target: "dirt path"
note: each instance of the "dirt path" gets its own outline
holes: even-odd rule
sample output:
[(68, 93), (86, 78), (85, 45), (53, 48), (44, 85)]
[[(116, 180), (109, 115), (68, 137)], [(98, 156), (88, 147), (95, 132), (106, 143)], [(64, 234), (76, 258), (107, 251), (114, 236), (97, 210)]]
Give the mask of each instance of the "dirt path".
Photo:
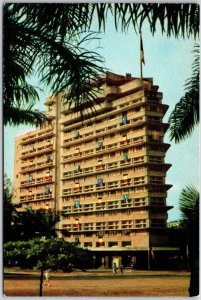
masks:
[[(60, 276), (58, 273), (57, 276), (52, 276), (51, 281), (51, 287), (44, 286), (43, 291), (43, 296), (175, 296), (186, 297), (188, 296), (189, 276), (188, 274), (162, 274), (160, 277), (159, 273), (155, 275), (143, 273), (139, 275), (125, 274), (122, 277), (120, 274), (115, 277), (97, 273), (93, 276), (90, 274), (79, 274)], [(39, 292), (39, 279), (27, 277), (22, 278), (4, 278), (4, 294), (7, 296), (37, 296)]]

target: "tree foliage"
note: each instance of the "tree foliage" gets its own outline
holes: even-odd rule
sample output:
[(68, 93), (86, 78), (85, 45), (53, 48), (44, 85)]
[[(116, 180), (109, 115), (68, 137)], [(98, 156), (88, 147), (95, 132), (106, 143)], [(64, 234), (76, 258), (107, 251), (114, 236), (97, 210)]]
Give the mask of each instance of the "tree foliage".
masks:
[(191, 273), (191, 277), (189, 291), (189, 296), (197, 296), (199, 293), (199, 193), (197, 189), (192, 185), (188, 185), (187, 187), (182, 190), (179, 200), (180, 208), (185, 226), (187, 234), (187, 240), (189, 248), (189, 257)]
[(93, 260), (90, 251), (78, 247), (73, 243), (58, 239), (54, 238), (44, 239), (46, 238), (39, 238), (35, 239), (30, 239), (29, 241), (25, 241), (9, 242), (4, 245), (4, 267), (10, 267), (31, 268), (36, 267), (40, 269), (50, 269), (54, 271), (61, 270), (66, 272), (68, 271), (72, 271), (72, 269), (80, 269), (82, 270), (91, 268), (93, 265)]
[[(56, 224), (58, 223), (60, 218), (60, 214), (55, 215), (54, 213), (50, 211), (46, 211), (42, 210), (34, 211), (28, 208), (26, 211), (15, 211), (14, 215), (12, 217), (12, 222), (10, 230), (11, 230), (10, 240), (13, 241), (26, 241), (33, 238), (40, 237), (44, 237), (48, 238), (57, 236), (56, 228)], [(6, 241), (8, 240), (7, 238)]]
[(4, 175), (4, 179), (3, 196), (3, 238), (4, 242), (6, 242), (12, 239), (13, 234), (12, 233), (12, 227), (14, 216), (15, 216), (17, 212), (14, 205), (12, 203), (12, 197), (11, 184), (10, 179), (6, 176), (8, 175)]

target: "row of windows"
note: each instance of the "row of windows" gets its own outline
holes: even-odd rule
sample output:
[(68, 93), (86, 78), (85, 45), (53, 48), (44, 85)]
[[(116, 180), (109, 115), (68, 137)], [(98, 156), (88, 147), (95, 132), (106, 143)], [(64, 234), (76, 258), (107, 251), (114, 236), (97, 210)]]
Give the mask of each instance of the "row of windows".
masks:
[(38, 141), (34, 142), (27, 145), (22, 145), (22, 154), (26, 152), (27, 151), (32, 151), (40, 149), (41, 146), (46, 146), (47, 144), (50, 145), (52, 144), (52, 139), (44, 139), (46, 140)]
[[(99, 142), (97, 142), (97, 146), (91, 144), (91, 149), (90, 147), (86, 147), (86, 145), (83, 145), (83, 147), (77, 147), (73, 149), (71, 148), (64, 149), (63, 156), (63, 162), (70, 160), (76, 159), (77, 160), (83, 157), (92, 156), (96, 153), (96, 155), (102, 152), (104, 153), (104, 156), (108, 151), (109, 155), (110, 155), (111, 150), (115, 150), (115, 154), (118, 149), (119, 149), (126, 146), (130, 145), (130, 146), (145, 142), (146, 141), (146, 137), (144, 136), (140, 136), (133, 138), (127, 139), (126, 136), (121, 140), (123, 141), (117, 141), (117, 142), (106, 145), (99, 146)], [(152, 142), (163, 142), (162, 137), (160, 137), (159, 133), (155, 132), (154, 131), (153, 135), (149, 135), (147, 136), (147, 141)], [(141, 150), (139, 149), (141, 148), (133, 147), (133, 148), (133, 152)], [(103, 142), (102, 140), (101, 143)]]
[(52, 182), (53, 181), (53, 177), (50, 173), (50, 171), (46, 171), (48, 172), (41, 177), (34, 178), (33, 175), (29, 174), (27, 177), (27, 180), (21, 181), (20, 183), (20, 187), (29, 186), (37, 184), (43, 184), (48, 182)]
[(49, 187), (46, 187), (43, 192), (38, 193), (34, 194), (35, 193), (30, 192), (30, 194), (24, 196), (20, 196), (20, 202), (32, 202), (41, 200), (45, 200), (52, 199), (53, 195), (52, 197), (52, 192)]
[[(62, 197), (64, 198), (63, 201), (65, 202), (68, 197), (72, 195), (72, 196), (79, 195), (85, 196), (85, 192), (87, 195), (87, 193), (92, 194), (92, 193), (101, 192), (106, 190), (104, 186), (103, 188), (95, 189), (88, 189), (88, 191), (85, 191), (79, 188), (77, 191), (73, 189), (66, 189), (65, 192), (63, 190)], [(135, 193), (142, 193), (147, 191), (147, 187), (146, 186), (142, 186), (136, 187), (138, 186), (132, 186), (132, 189), (128, 188), (131, 186), (129, 185), (125, 186), (125, 185), (121, 187), (119, 187), (120, 191), (122, 188), (127, 188), (127, 189), (132, 191)], [(149, 188), (149, 192), (155, 192), (166, 193), (166, 190), (170, 187), (155, 185), (150, 185)], [(114, 192), (117, 190), (118, 186), (115, 186), (115, 183), (112, 187), (112, 184), (109, 189), (113, 190)]]
[(52, 151), (53, 149), (53, 145), (52, 143), (47, 145), (42, 146), (42, 145), (36, 149), (35, 148), (31, 148), (33, 149), (22, 153), (22, 159), (28, 155), (28, 157), (30, 156), (34, 156), (42, 153)]
[[(83, 154), (84, 155), (92, 154), (92, 152), (90, 152), (95, 150), (96, 153), (104, 151), (109, 151), (109, 150), (121, 147), (128, 145), (134, 145), (141, 142), (145, 141), (145, 133), (142, 135), (134, 137), (128, 136), (129, 135), (125, 133), (121, 136), (119, 136), (114, 134), (109, 136), (108, 140), (104, 137), (102, 137), (88, 143), (82, 143), (79, 147), (79, 145), (71, 152), (75, 152), (71, 154), (76, 154), (77, 150)], [(72, 147), (69, 147), (64, 149), (64, 155), (72, 149)], [(115, 138), (115, 143), (114, 141)]]
[[(85, 205), (84, 201), (78, 199), (74, 201), (73, 205), (68, 205), (63, 206), (63, 212), (67, 214), (76, 213), (90, 212), (97, 211), (105, 211), (109, 209), (115, 209), (128, 208), (145, 206), (149, 204), (147, 199), (145, 197), (137, 198), (133, 198), (128, 195), (130, 194), (124, 194), (121, 199), (116, 200), (112, 201), (104, 201), (102, 197), (98, 197), (96, 203), (86, 203)], [(165, 205), (165, 199), (163, 198), (152, 197), (150, 200), (150, 205), (162, 206)]]
[(71, 224), (63, 224), (63, 228), (71, 232), (72, 231), (101, 231), (101, 234), (104, 235), (104, 231), (111, 230), (124, 230), (141, 229), (150, 227), (159, 228), (165, 228), (166, 224), (166, 220), (164, 219), (151, 219), (149, 225), (149, 220), (147, 219), (126, 220), (113, 221), (101, 222), (81, 223), (79, 219), (74, 219), (73, 223)]
[[(124, 110), (124, 108), (129, 106), (133, 107), (133, 105), (143, 102), (144, 102), (144, 98), (141, 96), (143, 96), (142, 94), (137, 96), (135, 95), (125, 96), (124, 99), (124, 103), (122, 104), (120, 100), (113, 101), (112, 111), (112, 115), (110, 111), (110, 116), (118, 115), (116, 114), (121, 111)], [(106, 102), (105, 102), (100, 105), (96, 105), (97, 112), (102, 109), (102, 107), (108, 108), (112, 108), (111, 107), (110, 103)], [(97, 120), (94, 122), (90, 120), (87, 124), (92, 125), (96, 124)], [(88, 111), (84, 109), (83, 113), (85, 116), (85, 112), (88, 116)], [(65, 131), (65, 128), (68, 128), (68, 124), (67, 124), (63, 126)], [(101, 120), (103, 120), (103, 122), (107, 120), (106, 115), (105, 118)], [(126, 100), (128, 99), (133, 99), (130, 101)], [(76, 121), (76, 118), (74, 118), (74, 121)], [(72, 117), (70, 116), (68, 115), (68, 117)], [(138, 108), (139, 107), (135, 108), (138, 109)], [(79, 117), (78, 118), (79, 120)]]
[(128, 177), (132, 175), (124, 174), (120, 180), (116, 180), (115, 176), (107, 176), (109, 177), (104, 176), (104, 178), (100, 176), (100, 177), (96, 179), (94, 177), (91, 181), (87, 180), (88, 184), (90, 182), (90, 184), (82, 186), (84, 182), (84, 180), (80, 180), (76, 179), (73, 184), (73, 181), (68, 183), (69, 187), (65, 187), (63, 190), (63, 194), (74, 191), (74, 193), (84, 191), (84, 192), (102, 189), (108, 189), (114, 187), (119, 188), (125, 186), (131, 186), (147, 184), (164, 184), (164, 177), (162, 176), (142, 176), (131, 178)]
[[(76, 164), (73, 171), (64, 172), (63, 175), (63, 179), (68, 178), (85, 176), (89, 174), (93, 174), (105, 171), (104, 173), (107, 177), (114, 176), (120, 176), (125, 174), (125, 172), (129, 172), (129, 168), (132, 168), (131, 173), (136, 172), (147, 171), (151, 170), (160, 172), (164, 170), (161, 165), (156, 168), (156, 170), (153, 166), (153, 168), (149, 167), (145, 169), (145, 166), (137, 166), (135, 165), (141, 164), (145, 162), (155, 163), (159, 163), (161, 164), (163, 162), (163, 158), (158, 156), (149, 156), (147, 161), (146, 162), (146, 158), (143, 156), (136, 157), (130, 160), (127, 153), (125, 153), (120, 161), (115, 161), (108, 163), (103, 164), (103, 160), (99, 160), (96, 164), (96, 166), (81, 167), (81, 165), (80, 164)], [(86, 181), (88, 181), (90, 177), (86, 177)], [(121, 170), (114, 172), (114, 170), (118, 170), (119, 169)], [(125, 166), (127, 166), (126, 171), (125, 170)], [(100, 177), (102, 175), (96, 175)], [(91, 178), (94, 179), (94, 176)]]
[(104, 246), (105, 247), (132, 247), (132, 242), (130, 241), (124, 241), (120, 242), (114, 241), (106, 242), (101, 238), (99, 238), (98, 241), (94, 242), (84, 242), (83, 245), (85, 248), (98, 247)]
[[(120, 125), (118, 119), (115, 124), (114, 121), (110, 126), (106, 126), (108, 125), (104, 123), (101, 123), (100, 129), (96, 129), (98, 128), (98, 124), (94, 125), (94, 127), (92, 131), (90, 127), (90, 129), (87, 133), (83, 134), (82, 135), (82, 131), (86, 131), (86, 127), (85, 129), (77, 129), (75, 132), (69, 131), (64, 134), (64, 144), (67, 143), (77, 140), (84, 139), (89, 137), (93, 137), (94, 135), (105, 134), (106, 134), (105, 140), (109, 139), (109, 137), (107, 133), (108, 131), (115, 130), (116, 131), (120, 129), (124, 129), (125, 128), (121, 126), (123, 125), (134, 124), (139, 123), (137, 122), (142, 123), (142, 121), (146, 121), (146, 117), (140, 117), (129, 120), (128, 120), (126, 115), (123, 115), (121, 121)], [(155, 132), (163, 131), (163, 127), (162, 123), (160, 127), (158, 126), (159, 122), (157, 122), (157, 125), (148, 125), (146, 128), (149, 130), (153, 131), (153, 136)], [(152, 116), (151, 115), (148, 119), (153, 121), (160, 120), (160, 118)], [(141, 125), (141, 129), (145, 128), (145, 127)], [(91, 142), (85, 142), (87, 143), (85, 144), (89, 143)], [(130, 125), (129, 128), (131, 127), (132, 128)]]
[[(48, 126), (43, 129), (40, 129), (38, 132), (38, 130), (31, 132), (30, 133), (25, 136), (27, 137), (22, 138), (22, 143), (25, 142), (29, 141), (27, 142), (29, 142), (33, 139), (38, 138), (36, 139), (40, 138), (44, 138), (47, 135), (53, 134), (53, 128)], [(23, 144), (22, 147), (24, 146)]]
[[(147, 98), (143, 97), (145, 95), (137, 93), (139, 94), (133, 94), (128, 96), (124, 96), (124, 100), (122, 104), (122, 100), (119, 100), (113, 101), (112, 114), (110, 113), (112, 112), (109, 113), (110, 117), (105, 116), (105, 118), (100, 120), (104, 123), (108, 122), (113, 119), (115, 119), (117, 115), (120, 111), (124, 111), (131, 114), (135, 114), (141, 110), (139, 109), (143, 109), (146, 104), (146, 111), (160, 112), (162, 113), (164, 112), (163, 107), (161, 104), (160, 106), (156, 104), (152, 105), (147, 104), (149, 103), (141, 103), (147, 101), (146, 102), (150, 100), (153, 101), (153, 99), (158, 102), (158, 98), (156, 97), (151, 96)], [(94, 122), (90, 120), (89, 122), (85, 123), (86, 125), (84, 126), (92, 126), (96, 124), (97, 120)], [(139, 105), (140, 102), (142, 105), (135, 108), (133, 108), (133, 105)], [(65, 131), (65, 128), (68, 129), (68, 124), (67, 124), (63, 126)]]
[[(108, 123), (103, 122), (99, 123), (102, 125), (98, 126), (98, 122), (92, 126), (90, 126), (88, 133), (86, 130), (86, 128), (82, 129), (78, 129), (75, 131), (74, 132), (70, 131), (66, 132), (64, 136), (64, 142), (69, 143), (67, 142), (71, 142), (77, 139), (88, 138), (89, 136), (93, 136), (102, 133), (107, 133), (108, 131), (115, 130), (122, 128), (123, 125), (134, 124), (138, 123), (139, 122), (145, 121), (145, 117), (141, 117), (130, 119), (128, 119), (127, 114), (123, 114), (121, 118), (116, 118), (112, 120), (112, 123), (110, 120), (110, 125), (106, 124)], [(83, 132), (86, 132), (85, 134), (81, 133)], [(100, 127), (99, 129), (97, 128)]]
[[(28, 160), (22, 160), (21, 163), (22, 163), (21, 167), (21, 171), (28, 171), (34, 169), (41, 168), (49, 166), (53, 164), (53, 156), (50, 154), (46, 155), (43, 155), (39, 157), (35, 158), (32, 158)], [(40, 170), (39, 172), (41, 172)]]

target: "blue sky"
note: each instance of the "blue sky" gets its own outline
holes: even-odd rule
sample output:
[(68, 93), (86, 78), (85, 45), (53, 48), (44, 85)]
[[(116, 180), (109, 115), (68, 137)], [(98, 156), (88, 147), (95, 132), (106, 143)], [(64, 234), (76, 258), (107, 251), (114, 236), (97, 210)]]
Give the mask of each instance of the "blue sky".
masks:
[[(193, 56), (192, 52), (194, 43), (194, 39), (172, 38), (168, 38), (159, 31), (153, 36), (150, 32), (148, 27), (144, 26), (142, 31), (145, 60), (145, 65), (143, 68), (143, 76), (152, 77), (156, 85), (159, 85), (159, 91), (163, 93), (163, 103), (168, 104), (169, 108), (163, 121), (167, 122), (169, 116), (175, 105), (184, 94), (184, 86), (185, 80), (191, 76), (191, 67), (193, 60)], [(198, 189), (199, 185), (199, 128), (196, 127), (191, 137), (180, 144), (176, 144), (171, 141), (171, 146), (166, 155), (166, 162), (172, 164), (171, 169), (167, 172), (166, 183), (174, 185), (168, 192), (167, 204), (175, 207), (169, 211), (169, 221), (180, 219), (180, 213), (178, 207), (178, 201), (181, 190), (188, 184), (194, 184)], [(130, 73), (136, 77), (140, 77), (140, 62), (139, 58), (140, 52), (140, 43), (139, 34), (130, 28), (127, 33), (116, 32), (109, 19), (106, 28), (106, 32), (100, 34), (101, 40), (92, 43), (90, 47), (101, 47), (95, 51), (99, 51), (105, 59), (105, 65), (110, 71), (121, 74)], [(17, 127), (6, 127), (4, 130), (4, 169), (8, 176), (13, 180), (14, 158), (14, 137), (30, 130), (34, 127), (24, 126)], [(40, 109), (44, 110), (43, 102), (49, 93), (47, 87), (44, 92), (40, 92), (40, 102), (35, 106)], [(165, 142), (170, 143), (168, 132), (165, 137)], [(95, 23), (93, 28), (97, 30)]]

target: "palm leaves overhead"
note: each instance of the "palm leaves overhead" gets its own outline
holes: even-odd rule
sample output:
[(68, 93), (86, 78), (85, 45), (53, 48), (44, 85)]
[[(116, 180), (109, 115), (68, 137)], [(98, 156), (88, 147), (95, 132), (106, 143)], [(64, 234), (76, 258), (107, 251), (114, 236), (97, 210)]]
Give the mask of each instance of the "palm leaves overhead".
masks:
[(154, 35), (158, 24), (164, 34), (165, 33), (169, 36), (173, 36), (177, 37), (181, 35), (184, 37), (188, 37), (193, 36), (195, 39), (199, 34), (199, 5), (195, 4), (160, 4), (152, 3), (154, 4), (136, 3), (122, 3), (108, 4), (100, 3), (98, 4), (93, 4), (93, 9), (91, 17), (91, 21), (96, 14), (98, 19), (99, 24), (99, 28), (106, 28), (106, 21), (108, 12), (114, 16), (114, 20), (116, 29), (121, 28), (124, 32), (131, 24), (137, 32), (142, 26), (145, 21), (148, 21), (151, 31)]
[(195, 126), (199, 121), (199, 88), (200, 74), (199, 69), (200, 63), (199, 50), (199, 46), (200, 45), (196, 44), (194, 49), (195, 57), (193, 65), (193, 70), (192, 77), (186, 81), (186, 85), (185, 86), (186, 90), (185, 94), (176, 105), (170, 116), (169, 120), (170, 126), (170, 132), (171, 140), (174, 139), (176, 143), (179, 142), (189, 136), (190, 136)]
[[(96, 52), (85, 49), (84, 45), (86, 41), (95, 38), (91, 33), (80, 43), (83, 32), (89, 32), (94, 19), (98, 20), (98, 28), (107, 30), (106, 24), (109, 14), (113, 18), (116, 29), (120, 29), (126, 31), (129, 26), (133, 26), (134, 30), (138, 31), (143, 25), (145, 21), (149, 24), (151, 32), (154, 34), (156, 30), (156, 25), (160, 24), (161, 31), (169, 36), (198, 37), (199, 33), (199, 5), (195, 4), (170, 4), (102, 3), (78, 3), (74, 4), (62, 3), (7, 3), (4, 6), (3, 25), (4, 23), (3, 57), (4, 68), (3, 69), (3, 87), (4, 104), (8, 106), (4, 113), (4, 124), (11, 122), (16, 124), (14, 119), (7, 117), (8, 108), (13, 109), (18, 108), (29, 109), (38, 99), (38, 93), (36, 88), (27, 81), (28, 77), (34, 74), (39, 80), (39, 82), (48, 86), (53, 94), (64, 90), (69, 92), (65, 94), (68, 103), (78, 109), (83, 107), (83, 104), (87, 102), (90, 107), (93, 107), (95, 97), (94, 93), (99, 83), (99, 78), (104, 69), (101, 65), (103, 60)], [(36, 122), (44, 122), (39, 116)], [(29, 121), (33, 123), (33, 119)]]
[[(93, 90), (97, 89), (97, 84), (100, 74), (104, 71), (103, 67), (98, 66), (98, 63), (102, 61), (101, 57), (95, 52), (86, 50), (83, 45), (89, 38), (89, 36), (82, 38), (82, 43), (79, 41), (80, 35), (76, 33), (81, 22), (67, 22), (66, 26), (62, 27), (63, 23), (57, 26), (54, 23), (55, 19), (53, 17), (53, 25), (50, 21), (55, 11), (53, 8), (48, 23), (43, 23), (45, 19), (41, 16), (46, 16), (47, 10), (51, 5), (45, 5), (43, 12), (44, 15), (38, 14), (40, 5), (21, 5), (7, 4), (4, 8), (4, 75), (3, 79), (4, 101), (4, 124), (18, 124), (14, 118), (13, 111), (25, 107), (22, 111), (21, 117), (27, 109), (25, 117), (27, 123), (28, 112), (30, 115), (30, 123), (36, 122), (41, 124), (44, 120), (44, 116), (40, 114), (34, 122), (37, 112), (36, 110), (31, 117), (30, 109), (38, 98), (38, 93), (36, 88), (27, 83), (27, 78), (34, 73), (38, 76), (40, 82), (49, 86), (53, 94), (68, 89), (67, 100), (71, 105), (73, 101), (78, 108), (82, 102), (85, 101), (90, 103), (95, 98)], [(90, 32), (90, 41), (95, 37)], [(71, 19), (74, 15), (71, 11)], [(66, 11), (65, 17), (69, 16)], [(61, 10), (65, 11), (63, 5)], [(59, 17), (57, 21), (59, 24)]]

